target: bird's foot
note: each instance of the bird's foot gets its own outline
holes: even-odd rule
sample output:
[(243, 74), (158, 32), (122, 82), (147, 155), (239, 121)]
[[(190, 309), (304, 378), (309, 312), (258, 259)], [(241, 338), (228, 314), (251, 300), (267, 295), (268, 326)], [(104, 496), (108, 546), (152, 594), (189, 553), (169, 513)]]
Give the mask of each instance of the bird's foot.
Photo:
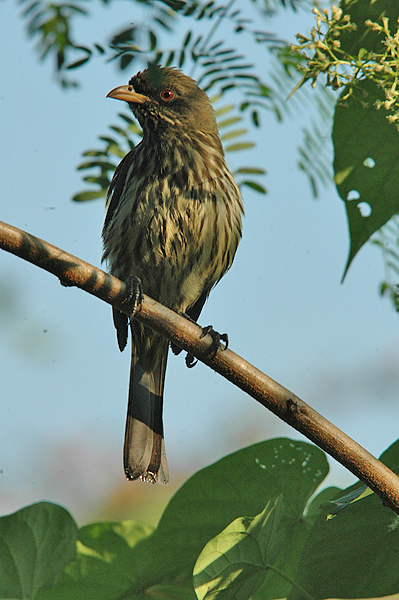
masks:
[[(200, 340), (208, 334), (212, 337), (212, 342), (206, 352), (206, 357), (213, 359), (219, 349), (223, 351), (228, 347), (228, 337), (227, 333), (221, 334), (214, 330), (212, 326), (210, 325), (203, 328), (200, 336)], [(191, 354), (187, 353), (185, 360), (187, 368), (193, 368), (197, 364), (198, 360)], [(221, 344), (223, 341), (224, 345)]]
[(187, 368), (192, 368), (197, 364), (198, 360), (192, 354), (188, 353), (187, 352), (185, 359), (185, 361)]
[[(214, 330), (212, 326), (210, 325), (203, 328), (200, 337), (200, 339), (204, 338), (208, 334), (212, 337), (212, 342), (208, 349), (207, 348), (206, 356), (213, 359), (219, 349), (223, 351), (228, 348), (228, 334), (226, 333), (221, 334)], [(224, 345), (221, 344), (223, 341)]]
[(128, 303), (131, 304), (132, 310), (130, 317), (130, 321), (133, 319), (138, 308), (143, 301), (144, 297), (142, 285), (141, 281), (138, 277), (134, 276), (130, 276), (126, 282), (127, 289), (128, 295), (124, 303)]

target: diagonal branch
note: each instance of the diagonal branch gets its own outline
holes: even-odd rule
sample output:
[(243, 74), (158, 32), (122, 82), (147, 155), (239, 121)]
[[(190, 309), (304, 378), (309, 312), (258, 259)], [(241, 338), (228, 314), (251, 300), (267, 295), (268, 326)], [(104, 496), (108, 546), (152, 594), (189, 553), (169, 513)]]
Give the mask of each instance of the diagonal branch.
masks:
[[(382, 499), (383, 503), (399, 514), (399, 478), (388, 468), (353, 440), (296, 396), (229, 349), (218, 351), (214, 358), (207, 357), (207, 350), (213, 341), (209, 335), (201, 339), (201, 328), (145, 295), (144, 300), (138, 309), (135, 317), (195, 356), (255, 399), (324, 450), (370, 487)], [(84, 290), (130, 315), (125, 284), (114, 277), (70, 254), (48, 243), (25, 232), (0, 221), (0, 248), (16, 255), (48, 271), (58, 277), (63, 285), (80, 287)]]

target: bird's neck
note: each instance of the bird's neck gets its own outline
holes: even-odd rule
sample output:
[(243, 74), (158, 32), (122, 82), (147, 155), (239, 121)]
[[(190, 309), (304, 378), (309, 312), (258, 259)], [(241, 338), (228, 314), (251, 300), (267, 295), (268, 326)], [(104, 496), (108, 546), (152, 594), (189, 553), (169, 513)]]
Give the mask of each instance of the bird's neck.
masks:
[(194, 135), (182, 134), (178, 136), (168, 135), (160, 136), (158, 131), (155, 135), (148, 134), (143, 137), (142, 146), (143, 152), (148, 155), (148, 160), (158, 168), (165, 168), (165, 175), (184, 172), (187, 186), (192, 187), (206, 180), (219, 178), (226, 169), (223, 150), (220, 139), (218, 135), (205, 133), (196, 131)]

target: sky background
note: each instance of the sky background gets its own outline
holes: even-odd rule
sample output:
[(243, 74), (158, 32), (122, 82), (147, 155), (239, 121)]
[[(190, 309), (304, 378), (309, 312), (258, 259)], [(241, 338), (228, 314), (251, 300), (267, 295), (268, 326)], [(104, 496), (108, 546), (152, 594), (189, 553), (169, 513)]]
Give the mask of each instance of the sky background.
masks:
[[(118, 515), (118, 506), (134, 505), (129, 517), (138, 519), (145, 514), (140, 504), (151, 502), (161, 509), (176, 486), (200, 469), (228, 453), (260, 440), (283, 436), (301, 439), (299, 434), (204, 365), (188, 370), (182, 356), (169, 358), (166, 381), (164, 413), (165, 440), (171, 480), (168, 487), (125, 482), (121, 464), (130, 358), (129, 351), (119, 354), (109, 306), (77, 289), (62, 287), (55, 277), (1, 250), (0, 261), (0, 516), (37, 500), (49, 500), (65, 505), (79, 522)], [(288, 388), (377, 456), (398, 437), (399, 322), (389, 301), (380, 299), (377, 288), (384, 275), (380, 251), (369, 244), (361, 250), (341, 285), (349, 244), (344, 205), (332, 185), (313, 200), (306, 176), (296, 168), (303, 127), (309, 124), (309, 110), (303, 110), (300, 94), (289, 101), (293, 117), (279, 124), (271, 113), (262, 114), (262, 130), (248, 134), (257, 144), (256, 150), (228, 158), (231, 167), (249, 164), (267, 169), (265, 197), (244, 188), (246, 214), (242, 241), (232, 268), (210, 296), (199, 321), (229, 335), (230, 348)], [(85, 187), (76, 169), (83, 151), (98, 146), (97, 135), (104, 135), (124, 106), (105, 97), (109, 90), (124, 83), (143, 65), (122, 72), (99, 57), (75, 73), (83, 84), (79, 90), (61, 91), (53, 76), (50, 62), (38, 63), (32, 41), (26, 38), (16, 2), (1, 2), (0, 98), (1, 174), (0, 218), (96, 265), (100, 265), (104, 205), (102, 200), (77, 205), (70, 198)], [(120, 26), (144, 17), (130, 3), (121, 1), (110, 7), (93, 4), (94, 18), (80, 20), (75, 33), (102, 42)], [(294, 42), (294, 33), (309, 31), (314, 19), (305, 12), (282, 11), (277, 18), (259, 19), (257, 26)], [(355, 479), (330, 458), (329, 485), (347, 486)], [(267, 54), (258, 45), (253, 51), (262, 76), (268, 78)], [(325, 143), (330, 145), (330, 131), (326, 127)], [(243, 0), (236, 6), (247, 7)]]

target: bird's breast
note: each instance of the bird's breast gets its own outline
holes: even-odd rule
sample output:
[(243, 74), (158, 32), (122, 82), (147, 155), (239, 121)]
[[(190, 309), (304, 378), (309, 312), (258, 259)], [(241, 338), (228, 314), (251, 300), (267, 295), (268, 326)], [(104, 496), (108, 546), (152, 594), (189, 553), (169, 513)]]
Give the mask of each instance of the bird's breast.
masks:
[[(113, 274), (125, 281), (132, 274), (141, 279), (145, 293), (174, 310), (185, 312), (195, 302), (204, 290), (208, 292), (230, 266), (240, 239), (242, 206), (239, 192), (228, 170), (214, 178), (210, 178), (200, 182), (181, 177), (178, 169), (159, 178), (155, 172), (152, 178), (136, 176), (128, 177), (118, 208), (109, 226), (105, 243), (108, 248), (107, 255)], [(107, 238), (117, 239), (117, 244), (107, 242)]]

